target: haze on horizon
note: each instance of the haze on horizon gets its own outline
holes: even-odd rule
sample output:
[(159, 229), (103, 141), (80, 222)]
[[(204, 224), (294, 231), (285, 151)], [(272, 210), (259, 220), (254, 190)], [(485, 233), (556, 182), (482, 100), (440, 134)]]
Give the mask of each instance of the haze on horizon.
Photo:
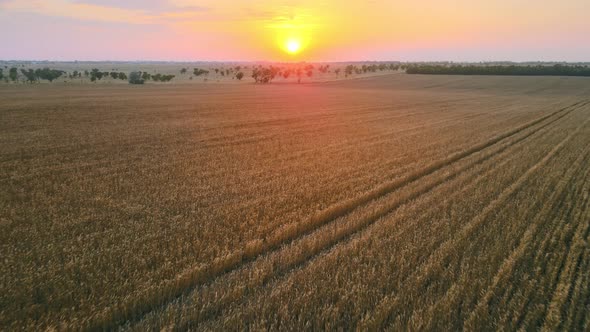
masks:
[[(448, 61), (590, 61), (590, 45), (587, 41), (590, 23), (587, 19), (588, 3), (584, 0), (548, 1), (541, 5), (531, 0), (506, 0), (490, 1), (446, 0), (433, 3), (377, 0), (344, 2), (333, 0), (314, 1), (310, 0), (294, 1), (164, 0), (0, 0), (0, 39), (4, 42), (0, 52), (1, 60), (77, 60), (254, 61), (259, 60), (282, 61), (350, 61), (355, 60)], [(286, 52), (294, 43), (302, 47), (296, 52)]]

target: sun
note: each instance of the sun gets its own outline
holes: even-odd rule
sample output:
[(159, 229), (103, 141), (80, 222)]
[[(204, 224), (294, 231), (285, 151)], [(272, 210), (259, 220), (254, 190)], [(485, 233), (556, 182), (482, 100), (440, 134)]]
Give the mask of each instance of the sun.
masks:
[(296, 39), (290, 39), (286, 41), (285, 45), (285, 49), (288, 53), (292, 54), (296, 54), (300, 52), (302, 46), (300, 41)]

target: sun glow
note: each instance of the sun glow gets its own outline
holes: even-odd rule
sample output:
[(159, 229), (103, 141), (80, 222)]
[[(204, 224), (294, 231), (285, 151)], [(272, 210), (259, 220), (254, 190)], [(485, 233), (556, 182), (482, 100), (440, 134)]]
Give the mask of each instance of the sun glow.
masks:
[(285, 45), (285, 49), (288, 53), (292, 54), (296, 54), (300, 52), (302, 46), (300, 41), (296, 39), (290, 39), (286, 41)]

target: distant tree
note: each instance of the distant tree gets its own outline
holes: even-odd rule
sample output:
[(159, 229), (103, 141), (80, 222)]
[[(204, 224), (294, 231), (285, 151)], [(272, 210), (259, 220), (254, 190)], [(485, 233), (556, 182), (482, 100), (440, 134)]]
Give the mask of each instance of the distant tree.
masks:
[(118, 76), (119, 79), (122, 80), (126, 80), (128, 79), (126, 74), (124, 72), (120, 72)]
[(138, 71), (139, 72), (131, 72), (129, 75), (129, 83), (132, 84), (144, 84), (145, 81), (144, 80), (142, 77), (142, 72)]
[(590, 69), (584, 66), (574, 65), (565, 65), (557, 64), (552, 66), (546, 65), (538, 65), (534, 66), (526, 65), (452, 65), (439, 65), (421, 64), (407, 66), (406, 72), (409, 74), (449, 75), (502, 75), (525, 76), (590, 76)]
[(214, 69), (214, 70), (217, 75), (219, 73), (219, 69), (217, 68)]
[(209, 71), (207, 70), (196, 68), (194, 68), (193, 74), (198, 77), (199, 76), (204, 75), (208, 75), (209, 73)]
[(313, 71), (312, 70), (308, 70), (306, 74), (310, 79), (313, 75)]
[(38, 77), (37, 76), (37, 75), (33, 69), (29, 69), (28, 71), (24, 69), (21, 69), (21, 73), (26, 77), (26, 81), (32, 83), (36, 82)]
[(236, 78), (241, 81), (244, 76), (244, 73), (240, 71), (240, 73), (239, 71), (236, 75)]
[(89, 71), (87, 70), (84, 71), (84, 76), (87, 77), (89, 76)]
[(181, 74), (186, 74), (187, 72), (187, 68), (182, 68), (180, 71)]
[(151, 79), (156, 82), (168, 82), (172, 80), (175, 76), (176, 75), (163, 75), (158, 73), (151, 76)]
[(142, 79), (145, 81), (147, 81), (151, 79), (151, 74), (147, 73), (148, 72), (143, 72), (142, 75)]
[(117, 72), (111, 72), (110, 75), (112, 79), (118, 79), (119, 75), (119, 73)]
[(161, 80), (163, 82), (169, 82), (176, 77), (175, 76), (175, 75), (162, 75)]
[(345, 67), (345, 75), (348, 76), (352, 75), (355, 68), (353, 65), (349, 65)]
[(335, 69), (334, 72), (335, 72), (338, 77), (341, 71), (341, 69), (339, 68)]
[(392, 64), (389, 65), (389, 69), (393, 71), (395, 71), (399, 69), (399, 65), (396, 65), (392, 63)]
[(90, 75), (91, 81), (94, 82), (97, 80), (101, 80), (103, 77), (103, 72), (96, 68), (95, 68), (91, 70)]
[(0, 68), (0, 80), (2, 80), (4, 78), (3, 69)]
[(9, 77), (14, 83), (17, 80), (18, 76), (18, 69), (15, 67), (11, 67), (9, 71)]
[(52, 69), (46, 67), (44, 68), (35, 70), (35, 75), (36, 73), (37, 78), (47, 80), (51, 82), (65, 74), (65, 72), (64, 71)]
[(291, 74), (291, 70), (285, 70), (283, 73), (283, 75), (284, 79), (288, 79)]
[(260, 82), (259, 81), (259, 77), (261, 76), (261, 73), (259, 69), (258, 68), (254, 68), (252, 72), (252, 79), (253, 77), (256, 83)]

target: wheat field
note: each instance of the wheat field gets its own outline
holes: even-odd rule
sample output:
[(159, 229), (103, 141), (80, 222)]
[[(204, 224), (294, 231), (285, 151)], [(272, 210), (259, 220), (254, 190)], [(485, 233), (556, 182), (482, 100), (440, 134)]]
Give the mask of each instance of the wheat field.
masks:
[(0, 330), (384, 330), (586, 330), (590, 328), (590, 82), (584, 78), (538, 77), (414, 76), (395, 74), (326, 83), (262, 85), (247, 84), (183, 85), (6, 85), (0, 92)]

